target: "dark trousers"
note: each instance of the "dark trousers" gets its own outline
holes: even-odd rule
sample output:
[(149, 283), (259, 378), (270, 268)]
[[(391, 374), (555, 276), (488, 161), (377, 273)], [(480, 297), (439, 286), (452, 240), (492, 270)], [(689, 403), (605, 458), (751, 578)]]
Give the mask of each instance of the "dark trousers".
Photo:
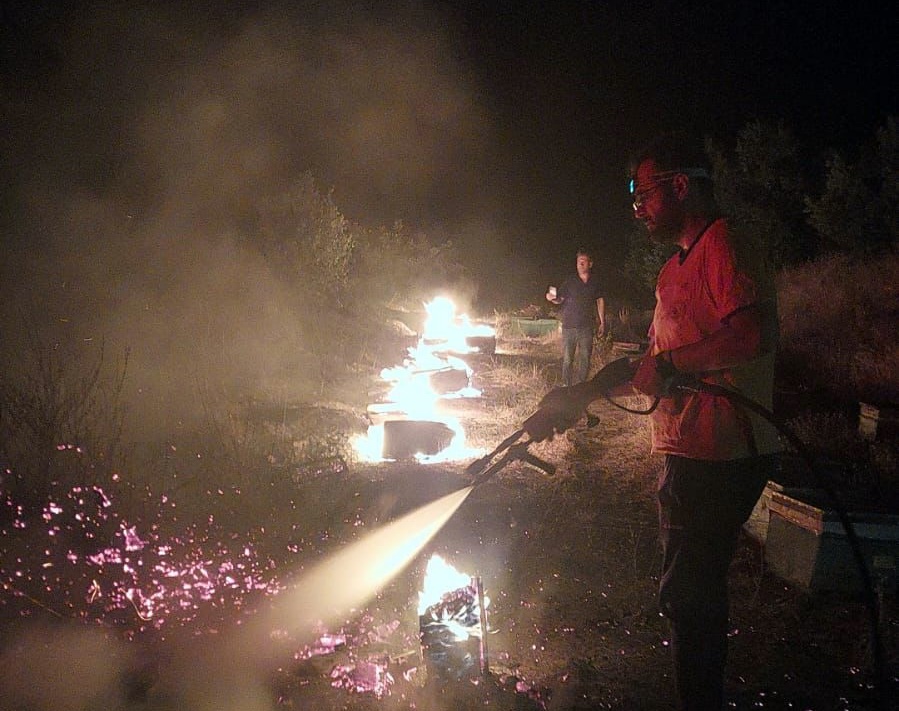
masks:
[(593, 346), (594, 330), (591, 326), (583, 328), (562, 328), (562, 382), (565, 387), (585, 381), (588, 375)]
[(727, 653), (728, 609), (727, 577), (742, 525), (748, 518), (776, 464), (776, 455), (717, 462), (690, 459), (667, 455), (657, 489), (663, 562), (659, 595), (660, 609), (670, 623), (676, 682), (681, 711), (721, 711), (724, 703), (724, 671)]

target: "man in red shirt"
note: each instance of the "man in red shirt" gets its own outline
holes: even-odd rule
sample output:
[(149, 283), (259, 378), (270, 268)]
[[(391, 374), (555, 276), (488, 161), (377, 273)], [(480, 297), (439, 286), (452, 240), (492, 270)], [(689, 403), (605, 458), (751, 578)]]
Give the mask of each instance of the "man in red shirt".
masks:
[[(665, 389), (673, 375), (683, 374), (736, 391), (771, 410), (777, 321), (773, 284), (762, 264), (760, 250), (734, 235), (717, 212), (703, 154), (670, 137), (662, 137), (638, 155), (633, 164), (631, 185), (634, 213), (653, 240), (679, 248), (659, 273), (649, 349), (637, 365), (628, 387), (661, 400), (652, 415), (652, 450), (664, 456), (657, 492), (663, 560), (659, 596), (662, 613), (670, 620), (677, 690), (682, 711), (721, 711), (724, 703), (723, 685), (728, 623), (727, 575), (740, 531), (777, 463), (778, 435), (770, 424), (726, 398), (702, 392)], [(525, 427), (537, 439), (565, 429), (586, 404), (600, 395), (587, 385), (551, 393)]]

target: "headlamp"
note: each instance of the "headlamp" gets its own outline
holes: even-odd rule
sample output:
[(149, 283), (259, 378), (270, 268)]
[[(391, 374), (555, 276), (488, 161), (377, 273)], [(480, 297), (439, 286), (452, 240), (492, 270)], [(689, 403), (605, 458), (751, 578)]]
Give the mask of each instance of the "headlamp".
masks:
[[(711, 179), (708, 171), (703, 168), (695, 167), (659, 172), (647, 177), (656, 182), (667, 182), (673, 179), (677, 174), (682, 174), (692, 178), (700, 178)], [(632, 177), (628, 183), (628, 188), (629, 194), (633, 196), (636, 191), (636, 178)]]

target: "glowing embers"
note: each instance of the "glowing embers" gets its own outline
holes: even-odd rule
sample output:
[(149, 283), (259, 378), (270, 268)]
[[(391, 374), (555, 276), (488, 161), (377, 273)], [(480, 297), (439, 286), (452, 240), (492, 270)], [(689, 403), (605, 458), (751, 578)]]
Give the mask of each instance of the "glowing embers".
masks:
[(394, 678), (388, 670), (389, 658), (379, 659), (359, 660), (353, 664), (344, 666), (338, 665), (331, 671), (332, 686), (357, 693), (373, 693), (378, 699), (390, 694), (390, 688), (394, 683)]
[(279, 680), (279, 691), (284, 705), (313, 708), (311, 704), (305, 705), (298, 703), (303, 699), (319, 698), (322, 693), (316, 689), (322, 684), (354, 694), (372, 695), (379, 699), (390, 696), (398, 683), (401, 687), (400, 695), (409, 690), (408, 684), (415, 681), (417, 652), (392, 653), (398, 646), (409, 647), (414, 644), (414, 638), (402, 632), (399, 620), (377, 624), (372, 616), (364, 615), (336, 633), (321, 632), (314, 643), (295, 652), (296, 666), (287, 667), (287, 674)]
[(423, 662), (430, 676), (443, 681), (458, 681), (488, 675), (488, 661), (486, 635), (487, 629), (486, 609), (490, 602), (484, 595), (480, 578), (467, 576), (457, 571), (436, 554), (428, 563), (424, 586), (419, 603), (419, 623)]
[(0, 535), (4, 555), (0, 556), (0, 606), (26, 602), (21, 615), (30, 615), (33, 604), (56, 614), (124, 628), (129, 638), (143, 630), (205, 625), (212, 631), (225, 624), (259, 593), (273, 597), (283, 589), (270, 560), (258, 554), (252, 542), (239, 543), (225, 536), (210, 516), (208, 520), (162, 536), (163, 511), (175, 505), (166, 497), (147, 496), (147, 519), (154, 511), (157, 519), (131, 524), (118, 513), (112, 497), (97, 485), (65, 488), (54, 484), (47, 502), (31, 514), (8, 496), (0, 504)]
[(370, 461), (395, 460), (415, 458), (423, 462), (432, 462), (465, 459), (482, 454), (466, 445), (464, 431), (457, 418), (451, 414), (450, 402), (466, 398), (478, 398), (482, 394), (470, 384), (473, 372), (469, 365), (455, 354), (475, 353), (479, 348), (469, 344), (474, 339), (494, 338), (492, 327), (472, 324), (467, 316), (457, 317), (452, 302), (444, 298), (438, 298), (426, 305), (427, 316), (418, 344), (408, 349), (403, 364), (382, 370), (381, 379), (390, 385), (383, 401), (369, 406), (368, 411), (372, 424), (365, 436), (356, 438), (352, 443), (359, 458)]

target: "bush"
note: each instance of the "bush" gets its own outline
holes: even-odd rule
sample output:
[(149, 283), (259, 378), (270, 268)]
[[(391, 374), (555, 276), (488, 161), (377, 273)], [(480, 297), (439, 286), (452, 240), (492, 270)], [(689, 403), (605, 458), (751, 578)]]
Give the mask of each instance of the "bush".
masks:
[(33, 334), (17, 363), (8, 363), (0, 382), (0, 458), (4, 471), (2, 486), (6, 494), (14, 494), (25, 500), (40, 499), (55, 481), (75, 481), (105, 484), (124, 465), (126, 453), (122, 440), (125, 411), (122, 394), (127, 366), (127, 352), (118, 366), (107, 364), (104, 345), (96, 346), (61, 342), (47, 343)]
[(794, 264), (812, 256), (816, 247), (815, 238), (807, 224), (803, 201), (807, 179), (804, 173), (799, 144), (788, 128), (782, 123), (774, 125), (759, 121), (750, 121), (740, 131), (731, 151), (707, 140), (707, 151), (711, 158), (715, 182), (715, 198), (723, 212), (755, 238), (763, 247), (765, 256), (777, 265)]
[(883, 128), (878, 131), (874, 142), (864, 148), (856, 161), (838, 153), (833, 155), (827, 160), (824, 190), (819, 198), (806, 198), (806, 209), (810, 223), (830, 246), (856, 253), (873, 253), (899, 245), (899, 210), (896, 205), (899, 194), (899, 124), (895, 117), (890, 117)]
[[(653, 294), (659, 272), (665, 263), (677, 249), (676, 245), (656, 243), (647, 236), (645, 228), (640, 225), (633, 228), (627, 235), (627, 253), (623, 266), (625, 275), (630, 283), (629, 287), (624, 290), (632, 297), (636, 294)], [(641, 297), (638, 302), (645, 300)]]
[(781, 347), (784, 362), (797, 368), (807, 384), (825, 389), (849, 401), (899, 402), (899, 345), (894, 337), (899, 303), (899, 285), (894, 276), (899, 268), (899, 254), (893, 253), (884, 256), (857, 260), (845, 255), (833, 255), (784, 271), (779, 275), (778, 288)]
[(434, 244), (425, 235), (407, 230), (400, 222), (391, 227), (368, 228), (352, 222), (341, 213), (330, 192), (322, 192), (311, 174), (306, 173), (288, 190), (260, 201), (255, 221), (245, 239), (259, 252), (293, 299), (292, 317), (299, 332), (296, 346), (308, 360), (304, 372), (312, 374), (320, 391), (333, 384), (350, 370), (366, 352), (372, 350), (372, 343), (384, 329), (383, 319), (385, 308), (401, 299), (418, 306), (439, 287), (450, 282), (458, 282), (462, 276), (461, 263), (451, 243)]

